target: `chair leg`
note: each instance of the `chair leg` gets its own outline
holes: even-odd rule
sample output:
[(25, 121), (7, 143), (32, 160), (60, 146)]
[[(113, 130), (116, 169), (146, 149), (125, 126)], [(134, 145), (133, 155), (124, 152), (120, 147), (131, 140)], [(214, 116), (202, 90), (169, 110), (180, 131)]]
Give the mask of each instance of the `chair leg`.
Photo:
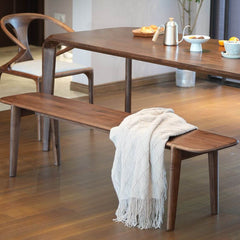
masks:
[(50, 135), (50, 119), (47, 117), (42, 117), (42, 150), (45, 151), (49, 151)]
[(17, 166), (18, 154), (19, 140), (20, 130), (21, 112), (21, 108), (15, 107), (17, 106), (12, 106), (11, 109), (11, 114), (10, 133), (10, 164), (9, 173), (10, 177), (15, 177), (17, 172)]
[(175, 229), (175, 224), (177, 205), (178, 193), (180, 176), (181, 162), (181, 150), (179, 150), (173, 147), (172, 149), (171, 147), (171, 156), (170, 175), (169, 183), (168, 198), (168, 203), (167, 222), (167, 231), (171, 231)]
[[(38, 141), (41, 141), (42, 137), (42, 118), (38, 113), (37, 116), (37, 129)], [(36, 91), (39, 92), (40, 92), (41, 88), (41, 83), (39, 78), (36, 82)]]
[(215, 215), (219, 213), (219, 174), (218, 155), (218, 151), (215, 151), (208, 153), (209, 173), (210, 191), (210, 195), (211, 213), (213, 215)]
[(53, 150), (55, 162), (55, 163), (58, 167), (61, 163), (60, 146), (59, 128), (59, 121), (54, 119), (49, 120), (51, 121), (51, 130)]
[(37, 116), (37, 129), (38, 141), (41, 141), (42, 137), (42, 118), (38, 113)]
[(90, 72), (86, 72), (85, 74), (88, 78), (88, 88), (89, 94), (88, 92), (89, 96), (89, 103), (93, 104), (94, 99), (93, 101), (94, 91), (93, 93), (94, 89), (93, 90), (94, 82), (94, 75), (93, 71), (88, 71)]

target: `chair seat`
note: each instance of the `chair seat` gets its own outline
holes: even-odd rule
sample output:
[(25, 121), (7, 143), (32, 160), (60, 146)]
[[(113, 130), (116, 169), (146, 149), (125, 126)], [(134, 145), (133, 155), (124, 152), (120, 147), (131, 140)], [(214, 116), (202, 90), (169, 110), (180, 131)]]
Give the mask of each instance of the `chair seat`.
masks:
[[(30, 74), (41, 77), (42, 75), (42, 60), (40, 59), (35, 59), (37, 60), (32, 60), (16, 63), (13, 65), (12, 66), (12, 70)], [(84, 69), (87, 68), (86, 66), (75, 63), (66, 62), (64, 61), (56, 60), (56, 71), (55, 69), (56, 74), (59, 73), (76, 70), (76, 72), (80, 72), (80, 69)]]

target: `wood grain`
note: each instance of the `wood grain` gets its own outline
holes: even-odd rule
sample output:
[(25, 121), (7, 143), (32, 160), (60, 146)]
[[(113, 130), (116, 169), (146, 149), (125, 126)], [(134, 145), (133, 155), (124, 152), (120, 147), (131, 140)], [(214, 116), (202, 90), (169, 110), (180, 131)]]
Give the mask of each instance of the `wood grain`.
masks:
[[(14, 179), (8, 177), (10, 111), (0, 112), (0, 205), (1, 209), (0, 218), (0, 239), (17, 240), (47, 240), (51, 239), (66, 240), (74, 240), (85, 239), (90, 240), (103, 239), (120, 240), (124, 239), (129, 240), (137, 239), (144, 240), (152, 239), (175, 240), (204, 240), (208, 239), (219, 240), (236, 240), (240, 238), (240, 207), (239, 203), (240, 175), (240, 166), (239, 162), (240, 150), (239, 145), (221, 151), (219, 155), (220, 197), (220, 211), (218, 217), (210, 215), (209, 198), (209, 184), (207, 155), (202, 155), (191, 160), (182, 161), (181, 176), (179, 187), (177, 220), (175, 232), (165, 232), (166, 220), (161, 230), (141, 230), (133, 228), (127, 228), (120, 224), (112, 221), (117, 204), (117, 199), (111, 181), (111, 170), (114, 153), (114, 147), (106, 133), (81, 127), (75, 124), (64, 122), (60, 123), (62, 151), (62, 163), (59, 168), (54, 165), (52, 152), (42, 152), (41, 145), (36, 138), (36, 124), (34, 116), (27, 116), (22, 118), (18, 172), (18, 177)], [(143, 108), (159, 106), (173, 108), (175, 112), (200, 128), (226, 135), (240, 138), (240, 110), (240, 89), (223, 86), (207, 82), (197, 81), (195, 88), (177, 88), (174, 81), (159, 85), (135, 89), (133, 93), (133, 111), (137, 111)], [(121, 110), (123, 105), (124, 93), (95, 97), (96, 104)], [(170, 163), (170, 154), (166, 149), (165, 156), (165, 165), (168, 173)], [(89, 101), (86, 96), (85, 101)]]
[(178, 46), (163, 46), (163, 37), (161, 34), (156, 43), (152, 42), (151, 38), (134, 38), (131, 31), (136, 28), (121, 27), (123, 28), (115, 28), (101, 29), (89, 31), (84, 31), (71, 33), (67, 33), (51, 35), (46, 41), (49, 42), (56, 42), (68, 46), (103, 53), (143, 61), (184, 69), (220, 76), (232, 78), (236, 79), (240, 79), (239, 59), (226, 59), (221, 56), (222, 47), (219, 47), (217, 40), (211, 39), (202, 45), (204, 51), (200, 53), (190, 52), (190, 44), (184, 41)]
[[(0, 99), (1, 102), (48, 116), (61, 120), (65, 120), (96, 128), (103, 130), (110, 131), (113, 127), (117, 126), (122, 122), (124, 118), (131, 114), (124, 112), (100, 106), (83, 102), (42, 93), (27, 93), (17, 95), (4, 97)], [(218, 150), (232, 146), (239, 142), (234, 138), (225, 136), (201, 130), (195, 130), (180, 136), (174, 137), (167, 142), (167, 147), (172, 147), (189, 152), (192, 152), (197, 154), (206, 153), (213, 151)]]
[(118, 126), (125, 117), (130, 114), (125, 112), (115, 110), (108, 108), (82, 102), (76, 100), (68, 99), (47, 94), (41, 93), (27, 93), (18, 95), (5, 97), (1, 98), (1, 102), (12, 105), (38, 113), (56, 118), (56, 119), (65, 120), (100, 129), (109, 131), (113, 127)]

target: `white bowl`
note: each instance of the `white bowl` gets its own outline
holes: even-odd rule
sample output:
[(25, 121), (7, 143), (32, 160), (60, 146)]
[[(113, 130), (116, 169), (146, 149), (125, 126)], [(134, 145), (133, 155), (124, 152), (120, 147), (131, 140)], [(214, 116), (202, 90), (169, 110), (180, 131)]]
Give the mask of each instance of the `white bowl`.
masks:
[(201, 52), (202, 50), (202, 45), (200, 44), (207, 42), (210, 38), (209, 36), (201, 35), (186, 35), (188, 36), (184, 36), (183, 39), (187, 42), (191, 43), (190, 51), (195, 52)]
[(239, 56), (240, 54), (240, 41), (225, 41), (224, 44), (225, 50), (227, 55), (232, 56), (236, 55)]

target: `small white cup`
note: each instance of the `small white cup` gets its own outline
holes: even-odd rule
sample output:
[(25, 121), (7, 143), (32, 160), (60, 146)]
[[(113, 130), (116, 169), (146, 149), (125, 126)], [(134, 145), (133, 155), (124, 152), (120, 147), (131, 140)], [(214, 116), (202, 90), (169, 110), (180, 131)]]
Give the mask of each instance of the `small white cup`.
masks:
[(224, 41), (224, 45), (226, 53), (231, 56), (236, 55), (240, 55), (240, 41)]

